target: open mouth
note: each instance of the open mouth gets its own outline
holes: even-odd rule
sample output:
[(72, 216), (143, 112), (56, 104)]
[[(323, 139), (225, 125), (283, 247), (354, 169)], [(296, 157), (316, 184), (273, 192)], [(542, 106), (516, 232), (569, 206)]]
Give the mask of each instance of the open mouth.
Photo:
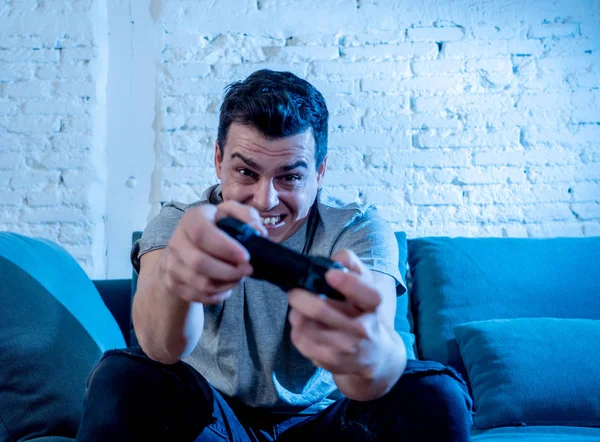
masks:
[(261, 216), (261, 220), (264, 226), (268, 228), (274, 228), (279, 227), (284, 224), (284, 221), (286, 217), (286, 215), (274, 215), (276, 216), (262, 217)]

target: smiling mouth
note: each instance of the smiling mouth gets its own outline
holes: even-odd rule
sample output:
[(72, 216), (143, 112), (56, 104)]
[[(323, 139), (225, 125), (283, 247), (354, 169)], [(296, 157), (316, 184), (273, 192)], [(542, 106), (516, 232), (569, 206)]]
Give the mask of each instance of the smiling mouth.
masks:
[(261, 216), (261, 221), (265, 227), (269, 228), (278, 227), (283, 224), (284, 219), (285, 221), (286, 215), (276, 215), (278, 216), (262, 217)]

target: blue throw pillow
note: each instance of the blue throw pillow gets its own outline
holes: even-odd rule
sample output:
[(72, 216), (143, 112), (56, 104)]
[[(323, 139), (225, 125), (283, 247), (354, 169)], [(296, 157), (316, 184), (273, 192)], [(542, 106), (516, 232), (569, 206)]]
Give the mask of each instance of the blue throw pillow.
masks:
[(454, 326), (466, 322), (491, 319), (506, 319), (524, 317), (547, 317), (600, 319), (600, 297), (597, 292), (600, 285), (600, 237), (531, 239), (527, 238), (465, 238), (432, 237), (408, 240), (409, 262), (412, 278), (412, 289), (410, 293), (418, 351), (421, 359), (432, 360), (454, 367), (464, 376), (465, 372), (453, 331)]
[(569, 426), (600, 427), (600, 320), (544, 318), (522, 318), (514, 319), (475, 321), (456, 326), (454, 330), (470, 382), (475, 408), (474, 426), (483, 429), (504, 426)]
[(74, 259), (61, 247), (49, 241), (6, 232), (0, 233), (0, 440), (26, 440), (46, 436), (74, 437), (78, 428), (84, 401), (86, 378), (105, 350), (125, 347), (125, 341), (116, 322), (92, 282)]

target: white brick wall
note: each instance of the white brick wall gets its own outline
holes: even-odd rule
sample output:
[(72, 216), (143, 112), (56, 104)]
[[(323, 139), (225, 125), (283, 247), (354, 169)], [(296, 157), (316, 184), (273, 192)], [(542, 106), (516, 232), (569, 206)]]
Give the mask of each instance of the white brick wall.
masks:
[(215, 177), (211, 161), (222, 86), (261, 68), (287, 69), (306, 77), (325, 94), (331, 113), (328, 186), (339, 195), (377, 204), (396, 229), (405, 229), (410, 237), (425, 235), (511, 236), (600, 235), (600, 46), (600, 6), (599, 2), (535, 1), (517, 9), (507, 0), (446, 5), (432, 0), (421, 2), (348, 0), (300, 3), (280, 0), (230, 1), (227, 8), (212, 2), (168, 1), (162, 7), (162, 66), (157, 87), (160, 106), (159, 160), (157, 168), (162, 179), (154, 203), (171, 199), (193, 200)]
[(102, 111), (97, 105), (98, 74), (104, 67), (98, 64), (98, 40), (94, 32), (96, 20), (102, 20), (103, 3), (90, 0), (40, 2), (29, 0), (12, 1), (0, 0), (0, 229), (47, 238), (60, 243), (70, 251), (90, 275), (101, 276), (105, 273), (103, 220), (106, 194), (100, 179), (106, 164), (96, 161), (97, 151), (105, 149), (101, 134), (94, 131), (94, 123)]
[[(597, 0), (581, 2), (535, 0), (516, 7), (510, 0), (458, 2), (391, 0), (230, 0), (221, 2), (166, 0), (88, 0), (16, 1), (0, 0), (0, 228), (48, 237), (66, 245), (93, 275), (126, 276), (130, 269), (111, 270), (110, 262), (128, 253), (127, 232), (142, 228), (167, 200), (193, 201), (216, 177), (211, 163), (223, 87), (263, 67), (291, 71), (311, 81), (324, 94), (330, 109), (330, 157), (326, 184), (334, 194), (379, 205), (382, 214), (411, 237), (427, 235), (514, 236), (600, 235), (600, 5)], [(131, 11), (131, 28), (114, 26), (115, 8)], [(108, 101), (104, 100), (104, 39), (109, 41)], [(126, 36), (117, 49), (106, 34), (107, 27)], [(136, 214), (119, 219), (133, 203)]]

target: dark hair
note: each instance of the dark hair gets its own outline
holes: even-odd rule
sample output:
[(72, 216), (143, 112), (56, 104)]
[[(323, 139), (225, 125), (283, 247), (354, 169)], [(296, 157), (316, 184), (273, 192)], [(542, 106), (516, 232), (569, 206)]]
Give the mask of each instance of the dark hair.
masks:
[(243, 81), (233, 83), (227, 86), (224, 99), (220, 109), (220, 115), (218, 131), (218, 142), (222, 156), (229, 128), (234, 122), (252, 126), (258, 130), (267, 138), (281, 138), (296, 135), (311, 129), (315, 140), (315, 152), (316, 168), (320, 165), (327, 154), (328, 128), (328, 112), (324, 98), (314, 86), (290, 72), (281, 72), (264, 69), (256, 71)]

